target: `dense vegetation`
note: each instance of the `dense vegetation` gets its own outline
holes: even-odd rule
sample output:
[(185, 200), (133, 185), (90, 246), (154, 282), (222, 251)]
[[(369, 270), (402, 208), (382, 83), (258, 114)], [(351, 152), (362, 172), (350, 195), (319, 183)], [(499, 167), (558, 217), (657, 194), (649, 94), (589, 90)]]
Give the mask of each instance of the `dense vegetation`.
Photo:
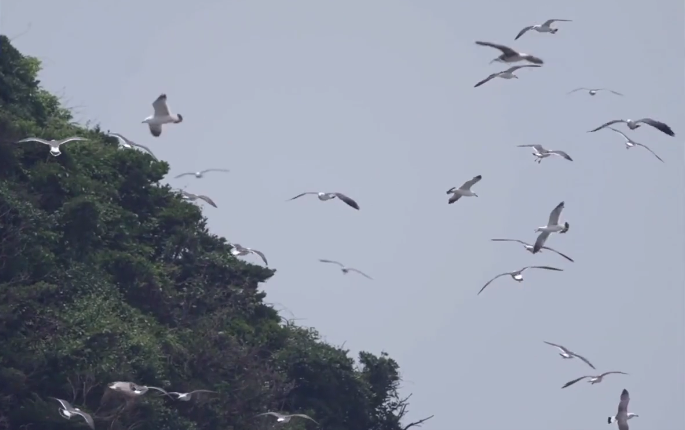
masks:
[[(229, 254), (230, 244), (209, 232), (200, 209), (160, 182), (170, 166), (141, 151), (119, 149), (117, 141), (99, 130), (78, 126), (56, 97), (41, 88), (37, 77), (41, 62), (17, 51), (5, 36), (0, 36), (0, 429), (48, 429), (87, 428), (80, 418), (64, 419), (57, 414), (58, 405), (50, 396), (62, 398), (93, 414), (96, 428), (145, 430), (244, 429), (270, 427), (273, 417), (253, 418), (257, 413), (274, 410), (309, 414), (328, 430), (402, 430), (420, 423), (401, 423), (408, 403), (398, 395), (398, 364), (385, 354), (360, 353), (357, 363), (345, 350), (322, 342), (316, 331), (283, 321), (257, 288), (276, 271), (243, 262)], [(173, 401), (153, 391), (127, 403), (108, 395), (107, 383), (124, 380), (182, 392), (200, 388), (217, 390), (221, 394), (200, 403)], [(89, 138), (89, 142), (69, 142), (58, 157), (50, 156), (46, 145), (15, 142), (29, 136), (60, 139), (74, 135)], [(315, 426), (312, 422), (292, 420), (287, 427)]]

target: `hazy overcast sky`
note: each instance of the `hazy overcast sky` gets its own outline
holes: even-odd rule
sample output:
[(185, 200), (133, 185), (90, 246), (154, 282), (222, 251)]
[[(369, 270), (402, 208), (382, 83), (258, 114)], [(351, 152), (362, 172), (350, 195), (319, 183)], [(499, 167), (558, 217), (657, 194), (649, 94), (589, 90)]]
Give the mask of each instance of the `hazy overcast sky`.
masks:
[[(413, 392), (410, 418), (437, 415), (423, 429), (607, 429), (606, 417), (615, 413), (622, 388), (630, 390), (630, 409), (641, 416), (630, 421), (631, 430), (685, 428), (684, 203), (685, 83), (684, 79), (685, 11), (681, 0), (661, 0), (655, 8), (637, 0), (559, 1), (348, 0), (344, 1), (130, 0), (1, 0), (1, 30), (11, 38), (32, 27), (13, 42), (22, 52), (43, 59), (42, 84), (76, 108), (76, 119), (121, 133), (146, 146), (171, 165), (170, 175), (213, 167), (232, 169), (230, 173), (168, 181), (211, 196), (220, 208), (204, 208), (213, 232), (264, 252), (277, 273), (264, 287), (269, 301), (303, 324), (316, 327), (327, 341), (357, 350), (386, 351), (400, 363), (406, 393)], [(476, 39), (501, 43), (544, 58), (544, 68), (519, 70), (519, 80), (496, 79), (476, 89), (474, 83), (507, 66), (487, 63), (500, 52), (473, 44)], [(497, 237), (535, 241), (534, 228), (545, 224), (550, 211), (563, 199), (570, 232), (552, 236), (547, 244), (577, 260), (573, 264), (550, 252), (531, 256), (517, 244), (490, 242)], [(611, 119), (649, 117), (667, 122), (677, 133), (672, 138), (646, 125), (629, 134), (664, 158), (663, 164), (642, 148), (625, 149), (621, 136), (607, 130), (589, 134), (585, 132)], [(620, 370), (631, 375), (611, 375), (600, 385), (581, 383), (561, 391), (563, 383), (593, 371), (579, 360), (563, 360), (543, 340), (562, 344), (589, 358), (599, 371)], [(161, 137), (154, 139), (141, 121), (152, 112), (151, 102), (164, 91), (171, 108), (185, 117), (182, 124), (166, 126)], [(502, 277), (477, 297), (478, 290), (494, 275), (532, 264), (554, 265), (565, 272), (529, 271), (523, 284)], [(358, 200), (360, 212), (338, 201), (320, 202), (312, 195), (286, 204), (285, 200), (303, 191), (340, 191)], [(547, 159), (537, 166), (529, 150), (515, 145), (536, 143), (566, 151), (576, 160)], [(473, 189), (479, 196), (448, 205), (445, 191), (479, 174), (484, 178)], [(513, 41), (521, 27), (563, 17), (556, 35), (531, 32)], [(374, 281), (317, 262), (319, 258), (336, 259), (368, 273)], [(565, 94), (580, 86), (610, 87), (626, 96)]]

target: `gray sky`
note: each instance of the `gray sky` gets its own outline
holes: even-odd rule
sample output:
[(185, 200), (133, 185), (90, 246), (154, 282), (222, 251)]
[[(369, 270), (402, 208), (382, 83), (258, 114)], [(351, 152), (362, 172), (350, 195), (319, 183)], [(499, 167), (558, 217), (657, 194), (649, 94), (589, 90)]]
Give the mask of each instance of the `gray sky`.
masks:
[[(170, 175), (212, 167), (230, 168), (232, 173), (169, 181), (212, 197), (220, 208), (204, 208), (213, 232), (264, 252), (277, 273), (264, 287), (271, 301), (320, 331), (329, 342), (357, 350), (387, 351), (400, 363), (407, 393), (413, 392), (410, 419), (437, 414), (425, 429), (467, 428), (473, 430), (501, 429), (504, 415), (512, 428), (529, 430), (606, 428), (606, 417), (615, 413), (622, 388), (631, 393), (632, 428), (685, 428), (685, 374), (683, 148), (685, 108), (683, 69), (685, 14), (683, 1), (663, 0), (653, 9), (636, 0), (574, 1), (545, 0), (457, 2), (451, 0), (241, 1), (128, 0), (108, 1), (2, 0), (2, 32), (12, 37), (33, 26), (14, 42), (21, 51), (44, 59), (43, 85), (77, 108), (77, 116), (149, 146), (172, 166)], [(473, 44), (476, 39), (502, 43), (544, 58), (544, 68), (519, 71), (520, 80), (494, 80), (475, 90), (474, 83), (507, 66), (487, 64), (499, 52)], [(547, 244), (575, 258), (575, 265), (549, 252), (532, 256), (515, 243), (490, 243), (489, 238), (506, 237), (534, 241), (533, 229), (546, 223), (550, 210), (564, 199), (570, 232), (552, 236)], [(621, 137), (609, 131), (585, 132), (611, 119), (649, 116), (664, 121), (677, 132), (673, 138), (647, 126), (629, 134), (665, 159), (664, 165), (640, 147), (625, 151)], [(560, 343), (588, 357), (599, 371), (622, 370), (631, 375), (611, 375), (600, 385), (580, 384), (560, 391), (561, 384), (593, 370), (578, 360), (563, 360), (543, 340)], [(164, 91), (172, 110), (184, 115), (183, 124), (166, 126), (161, 137), (154, 139), (141, 121), (152, 112), (151, 102)], [(530, 264), (550, 264), (565, 272), (529, 271), (522, 285), (503, 277), (477, 297), (476, 293), (491, 276)], [(312, 196), (284, 203), (302, 191), (341, 191), (359, 201), (358, 212), (337, 201), (322, 203)], [(479, 174), (484, 178), (473, 190), (480, 195), (448, 206), (445, 191)], [(566, 151), (576, 160), (551, 159), (535, 164), (529, 150), (515, 145), (535, 143)], [(572, 19), (554, 35), (531, 32), (513, 42), (519, 29), (550, 18)], [(374, 276), (375, 282), (317, 262), (319, 258), (336, 259)], [(627, 96), (574, 94), (565, 93), (579, 86), (607, 86)]]

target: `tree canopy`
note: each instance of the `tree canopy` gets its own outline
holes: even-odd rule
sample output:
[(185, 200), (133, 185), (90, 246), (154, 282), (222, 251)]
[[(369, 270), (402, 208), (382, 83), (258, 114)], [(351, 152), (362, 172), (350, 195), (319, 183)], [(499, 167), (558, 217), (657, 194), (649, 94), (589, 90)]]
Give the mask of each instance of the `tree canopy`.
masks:
[[(117, 140), (95, 127), (78, 126), (57, 98), (39, 85), (40, 61), (17, 51), (5, 36), (0, 36), (0, 429), (56, 430), (85, 426), (84, 420), (62, 418), (52, 397), (64, 399), (93, 415), (96, 428), (141, 430), (252, 429), (270, 427), (274, 419), (255, 415), (269, 410), (308, 414), (328, 430), (404, 430), (420, 423), (402, 423), (408, 403), (398, 393), (400, 377), (398, 364), (386, 354), (360, 353), (357, 361), (346, 350), (323, 342), (316, 331), (283, 320), (264, 300), (265, 294), (257, 288), (275, 274), (275, 270), (242, 262), (229, 253), (231, 247), (224, 238), (211, 234), (199, 207), (185, 200), (162, 181), (170, 166), (141, 151), (120, 149)], [(201, 402), (181, 402), (152, 391), (128, 403), (109, 395), (107, 385), (115, 381), (130, 381), (181, 393), (203, 388), (219, 392)], [(15, 142), (26, 137), (58, 139), (79, 135), (89, 141), (67, 143), (58, 157), (51, 156), (45, 144)], [(288, 427), (304, 428), (315, 423), (293, 420)]]

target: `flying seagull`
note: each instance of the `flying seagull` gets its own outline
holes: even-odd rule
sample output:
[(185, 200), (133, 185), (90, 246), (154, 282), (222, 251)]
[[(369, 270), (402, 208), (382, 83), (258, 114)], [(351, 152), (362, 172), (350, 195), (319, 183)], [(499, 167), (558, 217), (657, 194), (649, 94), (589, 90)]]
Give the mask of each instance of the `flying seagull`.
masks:
[(202, 390), (195, 390), (187, 393), (171, 392), (167, 393), (170, 395), (177, 395), (177, 396), (176, 400), (185, 401), (190, 401), (193, 397), (194, 395), (196, 399), (197, 398), (203, 393), (218, 393), (215, 391), (208, 390), (204, 390), (200, 389)]
[(114, 391), (130, 396), (140, 396), (144, 394), (150, 390), (150, 389), (158, 391), (170, 397), (168, 393), (164, 389), (152, 386), (139, 385), (132, 382), (122, 381), (117, 381), (109, 384), (108, 388)]
[[(615, 419), (618, 424), (618, 430), (629, 430), (628, 419), (630, 418), (627, 410), (630, 399), (629, 392), (624, 388), (621, 394), (617, 413)], [(609, 418), (609, 423), (611, 423), (611, 418)]]
[(324, 201), (330, 200), (336, 198), (336, 197), (351, 207), (358, 210), (360, 209), (358, 204), (352, 199), (345, 195), (341, 193), (335, 192), (304, 192), (288, 200), (288, 201), (296, 199), (309, 194), (317, 195), (319, 200)]
[(522, 282), (523, 278), (522, 274), (525, 270), (530, 269), (543, 269), (557, 271), (563, 271), (563, 269), (556, 268), (548, 266), (526, 266), (519, 270), (511, 272), (506, 272), (498, 275), (493, 278), (486, 283), (477, 294), (478, 295), (491, 283), (495, 280), (503, 276), (509, 275), (513, 279), (518, 282)]
[(549, 345), (554, 346), (559, 349), (560, 353), (559, 354), (562, 358), (567, 359), (571, 359), (575, 357), (579, 358), (587, 364), (594, 369), (596, 368), (585, 358), (571, 351), (563, 346), (549, 342), (543, 341), (545, 343)]
[(591, 384), (596, 384), (602, 382), (604, 377), (610, 374), (622, 374), (627, 375), (627, 373), (619, 371), (610, 371), (597, 376), (583, 376), (568, 382), (562, 387), (562, 389), (570, 386), (581, 380), (586, 378), (590, 378), (588, 382)]
[(572, 90), (566, 94), (568, 95), (581, 90), (586, 90), (592, 96), (596, 95), (598, 91), (608, 91), (614, 94), (621, 96), (623, 96), (624, 95), (620, 93), (613, 90), (602, 88), (588, 88), (583, 87)]
[(44, 144), (50, 146), (50, 154), (54, 156), (59, 156), (61, 153), (59, 147), (64, 144), (73, 141), (86, 141), (89, 139), (78, 137), (72, 137), (60, 140), (45, 140), (40, 138), (34, 137), (30, 137), (18, 141), (17, 143), (36, 142)]
[(559, 233), (564, 234), (570, 229), (570, 223), (566, 222), (562, 225), (559, 224), (560, 215), (566, 204), (562, 201), (551, 212), (546, 226), (539, 227), (535, 229), (536, 233), (540, 233), (534, 245), (533, 253), (537, 253), (542, 247), (551, 233)]
[(552, 28), (551, 24), (555, 22), (570, 22), (573, 20), (561, 19), (550, 19), (541, 24), (539, 24), (526, 27), (521, 30), (515, 38), (516, 41), (524, 34), (530, 30), (534, 30), (540, 33), (547, 33), (556, 34), (559, 28)]
[(124, 148), (130, 149), (134, 147), (143, 149), (144, 150), (151, 155), (154, 160), (158, 161), (157, 157), (153, 153), (149, 148), (143, 145), (138, 144), (128, 139), (122, 135), (118, 133), (107, 133), (110, 135), (116, 137)]
[(463, 196), (467, 197), (472, 196), (478, 197), (478, 195), (470, 190), (471, 187), (482, 179), (482, 175), (478, 175), (471, 179), (467, 181), (462, 185), (459, 188), (455, 187), (450, 188), (445, 194), (454, 194), (448, 199), (448, 204), (452, 204), (457, 201)]
[(675, 134), (671, 128), (666, 124), (662, 122), (648, 118), (643, 118), (645, 119), (633, 120), (629, 119), (625, 120), (621, 119), (615, 120), (610, 121), (588, 132), (595, 132), (603, 128), (614, 124), (621, 123), (625, 123), (629, 129), (634, 130), (640, 127), (642, 123), (647, 124), (657, 129), (670, 136), (675, 136)]
[(270, 415), (276, 417), (278, 423), (287, 423), (294, 417), (298, 417), (310, 420), (319, 425), (319, 423), (307, 415), (305, 414), (283, 414), (275, 412), (267, 412), (256, 415), (256, 417), (267, 415)]
[(619, 134), (624, 137), (625, 141), (626, 149), (630, 149), (631, 147), (638, 146), (642, 147), (646, 149), (651, 153), (659, 160), (663, 162), (665, 161), (662, 159), (653, 151), (647, 146), (643, 144), (636, 142), (627, 136), (627, 135), (620, 131), (611, 127), (606, 127), (609, 129)]
[[(627, 418), (625, 419), (629, 420), (634, 417), (639, 417), (639, 415), (635, 413), (629, 412), (627, 414)], [(607, 421), (610, 424), (617, 421), (616, 416), (610, 416)]]
[(474, 87), (478, 87), (493, 79), (497, 77), (505, 79), (518, 79), (518, 77), (512, 73), (521, 68), (534, 67), (541, 67), (540, 65), (533, 64), (529, 65), (523, 65), (513, 66), (506, 70), (489, 75), (488, 77), (474, 85)]
[(94, 429), (94, 423), (93, 419), (90, 414), (86, 413), (82, 411), (78, 408), (73, 407), (68, 401), (59, 398), (49, 397), (59, 402), (62, 406), (59, 410), (60, 415), (67, 419), (71, 419), (72, 416), (78, 415), (84, 418), (85, 421), (91, 429)]
[(321, 259), (318, 261), (325, 263), (331, 263), (339, 265), (343, 274), (346, 274), (351, 271), (354, 272), (358, 273), (362, 275), (371, 280), (372, 280), (372, 278), (359, 270), (354, 268), (348, 267), (339, 262), (331, 260)]
[(181, 194), (184, 199), (192, 201), (196, 201), (198, 199), (202, 200), (214, 207), (217, 208), (217, 205), (208, 196), (195, 194), (182, 190), (180, 190)]
[(542, 145), (534, 144), (528, 144), (524, 145), (516, 145), (519, 147), (532, 147), (534, 150), (533, 155), (536, 157), (534, 161), (541, 164), (542, 159), (548, 157), (552, 155), (556, 155), (561, 157), (569, 161), (574, 161), (566, 152), (559, 150), (549, 150), (545, 149)]
[[(534, 249), (534, 245), (529, 244), (523, 241), (515, 239), (491, 239), (491, 241), (504, 241), (517, 242), (523, 245), (526, 250), (532, 253)], [(544, 249), (549, 250), (555, 253), (572, 262), (574, 262), (575, 261), (566, 255), (558, 251), (546, 246), (541, 246), (541, 249)]]
[(167, 98), (166, 94), (162, 94), (153, 102), (154, 114), (148, 117), (141, 123), (148, 123), (151, 134), (156, 137), (160, 136), (162, 132), (162, 127), (164, 124), (175, 123), (180, 123), (184, 120), (181, 114), (171, 114), (167, 102)]
[(268, 266), (267, 260), (264, 254), (257, 250), (250, 248), (244, 247), (239, 244), (235, 243), (229, 243), (233, 247), (229, 252), (234, 256), (244, 256), (252, 253), (259, 256), (264, 262)]
[(492, 60), (490, 63), (492, 63), (496, 61), (506, 63), (511, 63), (521, 61), (527, 61), (536, 64), (544, 64), (543, 60), (539, 58), (532, 55), (516, 51), (509, 47), (503, 45), (487, 42), (479, 41), (474, 42), (481, 46), (487, 46), (498, 49), (503, 52), (500, 56)]
[(227, 169), (217, 169), (211, 168), (213, 169), (208, 169), (200, 171), (194, 172), (188, 172), (180, 174), (174, 177), (176, 179), (184, 176), (193, 175), (197, 178), (203, 178), (204, 174), (214, 171), (219, 172), (229, 172), (229, 170)]

